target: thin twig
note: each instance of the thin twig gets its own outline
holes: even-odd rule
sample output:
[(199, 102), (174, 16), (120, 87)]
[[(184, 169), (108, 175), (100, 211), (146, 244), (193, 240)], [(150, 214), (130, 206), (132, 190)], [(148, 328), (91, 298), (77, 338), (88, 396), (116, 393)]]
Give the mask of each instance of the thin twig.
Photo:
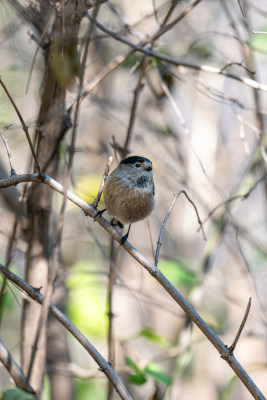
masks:
[(240, 337), (243, 329), (245, 325), (250, 311), (251, 305), (251, 301), (252, 301), (251, 297), (250, 297), (248, 302), (246, 310), (242, 321), (238, 331), (234, 340), (232, 344), (229, 348), (230, 353), (233, 353)]
[(160, 248), (162, 244), (162, 240), (166, 225), (168, 219), (174, 205), (178, 197), (182, 194), (184, 194), (189, 202), (193, 205), (195, 212), (197, 216), (198, 222), (202, 231), (203, 237), (205, 241), (206, 239), (205, 233), (204, 231), (201, 220), (200, 219), (198, 211), (193, 201), (190, 199), (185, 190), (181, 190), (176, 193), (167, 213), (162, 224), (159, 237), (157, 244), (155, 260), (155, 266), (159, 265), (158, 264)]
[[(47, 31), (50, 21), (51, 17), (54, 12), (54, 10), (53, 8), (50, 14), (47, 19), (47, 21), (45, 25), (42, 33), (40, 37), (39, 41), (37, 41), (37, 47), (34, 54), (32, 62), (30, 68), (28, 79), (26, 87), (26, 95), (28, 92), (28, 90), (32, 74), (33, 69), (38, 52), (41, 47), (42, 42), (45, 35)], [(29, 35), (29, 32), (28, 33)]]
[(136, 87), (134, 91), (134, 95), (131, 108), (129, 121), (126, 138), (122, 151), (122, 158), (125, 158), (127, 154), (128, 148), (130, 142), (131, 134), (132, 134), (135, 120), (137, 107), (138, 102), (140, 93), (144, 86), (144, 80), (146, 71), (149, 61), (149, 57), (147, 57), (141, 69), (138, 81)]
[[(150, 40), (144, 43), (136, 44), (127, 39), (108, 27), (97, 20), (95, 22), (99, 29), (100, 29), (115, 39), (129, 46), (137, 51), (139, 51), (147, 55), (166, 62), (173, 65), (178, 66), (182, 66), (199, 71), (220, 75), (224, 76), (231, 79), (241, 82), (245, 85), (261, 91), (267, 92), (267, 84), (262, 83), (250, 78), (223, 71), (222, 72), (220, 68), (208, 65), (200, 65), (187, 62), (183, 60), (179, 60), (173, 57), (165, 55), (161, 53), (142, 47), (147, 45)], [(89, 19), (92, 19), (92, 16), (89, 12), (85, 12)]]
[(39, 340), (45, 323), (47, 319), (47, 315), (49, 306), (49, 304), (53, 291), (53, 283), (54, 279), (51, 279), (51, 273), (48, 279), (47, 286), (45, 292), (44, 299), (42, 303), (42, 306), (39, 318), (32, 348), (32, 350), (28, 368), (27, 375), (27, 381), (29, 384), (35, 360), (35, 358), (37, 353)]
[(33, 146), (29, 133), (28, 128), (25, 123), (21, 114), (14, 101), (9, 92), (7, 88), (0, 77), (0, 83), (8, 97), (12, 105), (15, 110), (18, 117), (19, 118), (22, 125), (22, 127), (26, 135), (31, 151), (33, 158), (34, 158), (35, 166), (39, 174), (40, 175), (41, 175), (41, 171), (39, 163)]
[(110, 156), (104, 172), (100, 186), (99, 190), (95, 199), (91, 204), (93, 207), (97, 208), (102, 194), (105, 183), (109, 173), (111, 162), (112, 164), (113, 158), (114, 157)]
[[(88, 84), (86, 88), (83, 92), (81, 96), (81, 100), (82, 100), (93, 90), (95, 86), (101, 82), (104, 78), (121, 64), (129, 57), (134, 54), (137, 50), (134, 48), (125, 53), (124, 55), (120, 55), (113, 60), (109, 65), (104, 68), (103, 69), (103, 70), (96, 74)], [(163, 25), (167, 22), (175, 8), (176, 4), (176, 1), (174, 1), (167, 14), (163, 22)], [(152, 40), (150, 39), (140, 42), (140, 45), (144, 46), (153, 42), (153, 36)], [(186, 14), (182, 13), (179, 18), (179, 21), (176, 20), (176, 23), (180, 21), (184, 18)], [(156, 33), (157, 36), (160, 31), (160, 28)], [(72, 104), (76, 102), (77, 98), (73, 101), (73, 103)], [(89, 19), (91, 17), (91, 13), (90, 16), (88, 14)]]
[[(264, 172), (263, 176), (258, 179), (254, 184), (245, 194), (241, 195), (236, 195), (232, 197), (217, 204), (209, 213), (202, 223), (204, 225), (212, 216), (218, 209), (224, 206), (226, 206), (232, 202), (239, 200), (243, 201), (247, 199), (257, 187), (261, 182), (265, 182), (266, 180), (267, 174), (265, 173)], [(199, 232), (200, 228), (200, 226), (198, 229)]]
[(7, 153), (10, 166), (10, 174), (11, 176), (15, 174), (16, 174), (15, 170), (12, 163), (11, 154), (8, 144), (8, 142), (7, 140), (2, 133), (4, 131), (10, 128), (13, 124), (11, 124), (6, 126), (0, 130), (0, 134), (3, 142), (6, 148)]
[(174, 198), (165, 217), (161, 227), (159, 238), (157, 242), (157, 245), (155, 259), (155, 266), (159, 265), (158, 264), (159, 254), (162, 243), (162, 240), (164, 232), (166, 225), (168, 219), (175, 202), (181, 193), (181, 191), (180, 191), (176, 194), (175, 194)]

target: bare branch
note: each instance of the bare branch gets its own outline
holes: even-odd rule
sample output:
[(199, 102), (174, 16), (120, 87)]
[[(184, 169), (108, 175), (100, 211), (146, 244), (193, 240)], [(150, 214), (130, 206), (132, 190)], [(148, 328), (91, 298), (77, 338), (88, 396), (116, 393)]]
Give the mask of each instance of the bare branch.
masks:
[[(33, 388), (29, 385), (25, 376), (12, 356), (8, 350), (5, 346), (1, 339), (0, 340), (0, 359), (2, 363), (5, 367), (14, 381), (17, 387), (29, 393), (36, 395), (36, 393)], [(6, 268), (1, 265), (0, 267)], [(6, 278), (4, 274), (3, 273), (4, 278)]]
[[(148, 260), (136, 249), (128, 242), (121, 246), (149, 272), (184, 311), (187, 315), (198, 327), (218, 351), (222, 357), (234, 371), (255, 399), (266, 400), (263, 395), (247, 373), (227, 347), (182, 295), (168, 280), (160, 270)], [(68, 199), (80, 207), (86, 213), (94, 219), (97, 214), (97, 210), (82, 200), (72, 192), (64, 190), (63, 186), (51, 178), (46, 175), (39, 176), (38, 174), (26, 174), (24, 175), (19, 175), (0, 181), (0, 188), (4, 188), (16, 184), (24, 182), (37, 182), (44, 183), (60, 193), (65, 195)], [(110, 379), (114, 378), (114, 372), (109, 364), (106, 368), (106, 362), (96, 351), (83, 335), (79, 334), (80, 341), (83, 346), (90, 349), (92, 357), (100, 364), (104, 362), (104, 372), (108, 375)], [(50, 303), (50, 310), (67, 328), (72, 334), (77, 335), (77, 329), (65, 316)], [(98, 216), (97, 221), (117, 242), (121, 241), (122, 237), (102, 216)], [(24, 280), (19, 280), (19, 286), (27, 290), (23, 289), (39, 302), (43, 301), (43, 297), (30, 286), (20, 286), (25, 284)], [(10, 272), (0, 265), (1, 273), (13, 281), (15, 275)], [(182, 191), (193, 205), (196, 211), (195, 206), (184, 191)], [(127, 399), (130, 397), (122, 397)]]
[(122, 158), (125, 158), (127, 154), (128, 148), (130, 141), (131, 133), (132, 135), (135, 120), (137, 107), (138, 102), (140, 93), (144, 86), (144, 82), (146, 70), (149, 62), (149, 58), (146, 58), (144, 63), (141, 69), (138, 81), (136, 87), (134, 91), (134, 95), (131, 108), (129, 121), (126, 138), (122, 151)]
[[(124, 400), (131, 400), (132, 398), (119, 378), (115, 373), (109, 364), (102, 356), (92, 344), (77, 328), (54, 304), (50, 302), (49, 305), (49, 312), (72, 334), (86, 350), (96, 362), (99, 366), (102, 372), (110, 379), (119, 395)], [(39, 303), (39, 304), (43, 304), (45, 298), (39, 291), (28, 284), (23, 280), (11, 272), (5, 269), (5, 267), (0, 263), (0, 273), (15, 284), (18, 287), (35, 301)]]
[[(207, 65), (199, 65), (188, 62), (174, 58), (152, 50), (142, 47), (148, 43), (148, 42), (137, 44), (130, 41), (109, 28), (97, 20), (95, 20), (95, 23), (98, 27), (100, 29), (115, 39), (129, 46), (137, 51), (139, 51), (147, 55), (166, 62), (173, 65), (177, 66), (181, 66), (192, 69), (213, 74), (222, 75), (226, 77), (240, 82), (248, 86), (261, 91), (267, 92), (267, 84), (261, 83), (253, 79), (231, 73), (225, 71), (220, 68)], [(86, 12), (87, 17), (92, 20), (92, 15), (88, 12)]]
[(178, 192), (174, 197), (174, 198), (164, 219), (160, 232), (159, 238), (157, 244), (155, 259), (155, 266), (159, 265), (158, 264), (159, 255), (161, 244), (162, 246), (162, 240), (164, 232), (166, 225), (168, 219), (175, 202), (180, 194), (180, 192)]
[(165, 217), (161, 228), (159, 238), (157, 244), (156, 254), (155, 259), (155, 266), (157, 266), (159, 257), (160, 248), (162, 244), (162, 240), (167, 221), (174, 205), (178, 197), (182, 194), (184, 194), (188, 200), (193, 206), (195, 210), (198, 220), (198, 222), (202, 231), (204, 240), (206, 240), (205, 233), (203, 229), (202, 223), (199, 216), (197, 209), (193, 201), (192, 201), (184, 190), (180, 190), (175, 195), (173, 200)]

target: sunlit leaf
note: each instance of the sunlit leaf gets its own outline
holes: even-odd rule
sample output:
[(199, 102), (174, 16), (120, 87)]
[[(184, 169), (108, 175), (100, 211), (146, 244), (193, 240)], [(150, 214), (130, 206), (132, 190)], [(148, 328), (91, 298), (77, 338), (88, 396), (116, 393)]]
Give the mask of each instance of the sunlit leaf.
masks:
[[(256, 50), (264, 52), (267, 52), (267, 34), (265, 33), (255, 33), (255, 34), (251, 36), (251, 46)], [(267, 28), (266, 26), (259, 30), (262, 32), (267, 32)]]
[(75, 379), (74, 384), (74, 389), (75, 393), (74, 398), (79, 400), (98, 399), (96, 400), (105, 399), (106, 397), (106, 383), (101, 380), (95, 380), (97, 379), (89, 380)]
[(189, 287), (189, 288), (193, 287), (199, 283), (198, 277), (181, 266), (178, 262), (171, 260), (162, 260), (159, 267), (165, 276), (174, 284)]
[(164, 384), (167, 386), (171, 385), (172, 381), (171, 377), (165, 374), (162, 369), (159, 365), (154, 363), (151, 363), (147, 365), (144, 370), (145, 374), (149, 375), (156, 381)]
[[(16, 300), (15, 298), (15, 294), (13, 294), (8, 286), (7, 285), (4, 293), (4, 295), (3, 293), (1, 312), (6, 311), (11, 311), (13, 308)], [(3, 279), (1, 276), (0, 278), (0, 286), (1, 288), (3, 283)]]
[(107, 322), (106, 309), (105, 295), (99, 287), (95, 285), (95, 275), (90, 272), (89, 268), (90, 264), (85, 261), (81, 261), (72, 266), (72, 274), (67, 278), (66, 283), (69, 293), (67, 305), (67, 309), (68, 315), (73, 323), (85, 334), (92, 336), (102, 337), (105, 335)]
[(138, 336), (144, 337), (149, 340), (157, 343), (164, 347), (169, 347), (170, 345), (170, 344), (163, 336), (156, 334), (153, 330), (148, 328), (145, 328), (140, 331)]
[[(88, 203), (94, 202), (93, 201), (97, 195), (102, 179), (103, 174), (91, 174), (85, 176), (77, 182), (74, 189), (74, 193)], [(101, 209), (101, 204), (100, 207)]]

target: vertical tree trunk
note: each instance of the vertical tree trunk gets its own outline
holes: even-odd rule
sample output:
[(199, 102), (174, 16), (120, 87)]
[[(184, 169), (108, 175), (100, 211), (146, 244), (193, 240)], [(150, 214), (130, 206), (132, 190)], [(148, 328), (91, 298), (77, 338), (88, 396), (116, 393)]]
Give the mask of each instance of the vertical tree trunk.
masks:
[[(37, 155), (42, 171), (56, 178), (58, 169), (58, 150), (60, 142), (67, 128), (65, 113), (65, 107), (66, 87), (74, 78), (77, 73), (77, 53), (76, 48), (77, 38), (80, 22), (85, 10), (83, 1), (71, 2), (64, 3), (64, 10), (59, 8), (54, 10), (54, 19), (49, 46), (45, 52), (45, 70), (41, 103), (37, 122), (36, 135)], [(33, 184), (28, 197), (28, 247), (26, 271), (26, 278), (28, 283), (37, 288), (45, 287), (48, 277), (48, 269), (54, 237), (54, 221), (52, 209), (52, 191), (45, 185)], [(24, 372), (27, 375), (35, 337), (41, 310), (40, 305), (25, 301), (23, 313), (22, 330), (22, 364)], [(30, 380), (31, 386), (41, 394), (46, 357), (46, 339), (47, 335), (46, 328), (43, 327), (39, 340)]]

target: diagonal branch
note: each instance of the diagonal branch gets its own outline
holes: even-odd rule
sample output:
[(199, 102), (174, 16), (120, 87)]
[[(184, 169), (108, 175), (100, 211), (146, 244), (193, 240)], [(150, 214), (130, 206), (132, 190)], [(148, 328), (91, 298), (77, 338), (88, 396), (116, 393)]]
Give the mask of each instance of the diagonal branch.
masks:
[[(151, 274), (182, 309), (201, 331), (217, 350), (223, 359), (227, 362), (255, 399), (262, 400), (266, 400), (264, 396), (244, 369), (229, 349), (202, 318), (191, 305), (171, 283), (160, 270), (147, 259), (136, 249), (128, 242), (121, 246)], [(45, 184), (63, 195), (83, 210), (87, 214), (98, 222), (117, 242), (121, 241), (122, 237), (115, 229), (112, 225), (101, 216), (97, 216), (98, 211), (92, 206), (88, 204), (70, 191), (66, 191), (63, 186), (53, 179), (46, 175), (39, 176), (38, 174), (26, 174), (11, 177), (0, 181), (0, 188), (4, 188), (24, 182), (37, 182)], [(1, 273), (5, 274), (10, 280), (13, 275), (9, 271), (5, 271), (5, 268), (0, 266)], [(66, 317), (61, 313), (60, 321), (63, 320), (65, 325), (66, 321)], [(41, 296), (35, 289), (36, 297), (39, 302)], [(72, 326), (71, 331), (73, 333), (77, 331), (76, 327)], [(115, 373), (109, 365), (108, 371), (112, 374)], [(50, 306), (51, 313), (54, 313), (54, 306)], [(102, 356), (100, 356), (99, 363), (103, 362)], [(85, 338), (82, 338), (82, 346)], [(93, 353), (92, 357), (95, 357), (95, 353)]]
[[(130, 400), (132, 399), (125, 387), (122, 383), (109, 364), (102, 356), (92, 344), (77, 328), (54, 304), (50, 302), (49, 305), (49, 312), (72, 334), (87, 351), (96, 362), (99, 366), (100, 370), (110, 379), (120, 396), (124, 400)], [(0, 265), (0, 273), (5, 277), (11, 281), (24, 292), (35, 301), (43, 305), (45, 298), (39, 291), (28, 284), (25, 281), (6, 269), (1, 263)]]
[[(36, 394), (36, 393), (33, 389), (28, 383), (26, 378), (22, 371), (19, 367), (15, 360), (13, 358), (8, 350), (5, 346), (1, 339), (0, 340), (0, 360), (1, 362), (5, 367), (14, 381), (17, 387), (29, 393)], [(1, 267), (6, 268), (2, 266), (1, 264)], [(6, 279), (5, 275), (4, 278)]]

